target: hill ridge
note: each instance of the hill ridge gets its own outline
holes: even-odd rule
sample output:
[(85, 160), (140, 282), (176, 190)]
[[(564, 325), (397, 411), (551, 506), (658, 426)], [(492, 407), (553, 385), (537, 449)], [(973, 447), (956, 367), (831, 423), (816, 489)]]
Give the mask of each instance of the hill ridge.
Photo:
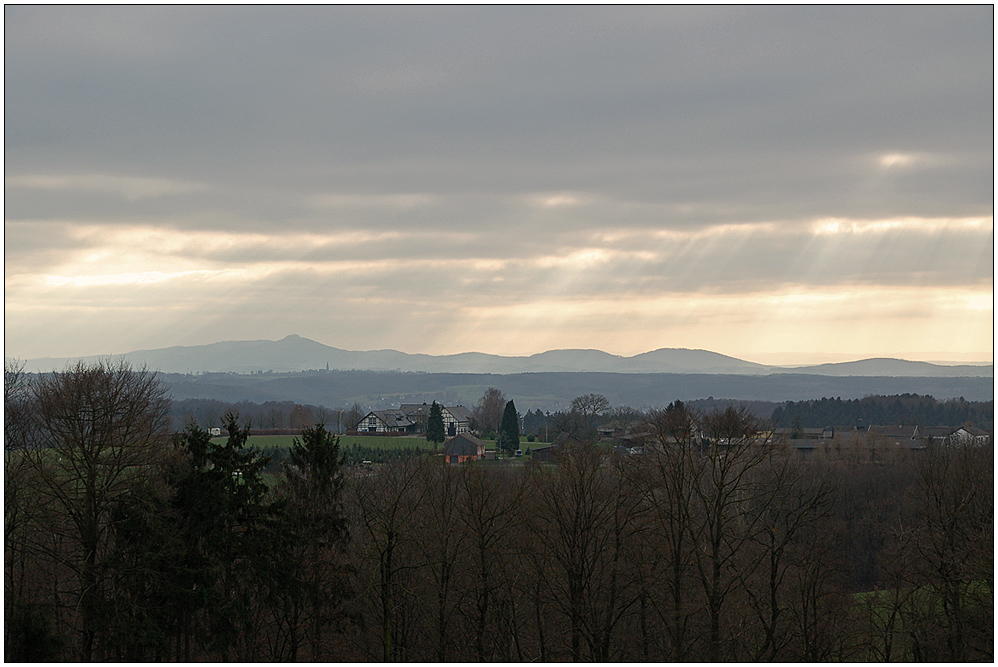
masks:
[(486, 373), (501, 374), (559, 372), (643, 373), (765, 375), (781, 374), (846, 376), (915, 377), (993, 377), (993, 366), (957, 365), (952, 366), (882, 357), (804, 366), (778, 366), (761, 364), (700, 348), (660, 348), (630, 356), (617, 355), (593, 348), (560, 348), (524, 356), (505, 356), (471, 351), (449, 355), (412, 354), (393, 349), (354, 351), (330, 346), (295, 334), (276, 340), (262, 339), (218, 342), (194, 346), (174, 346), (107, 355), (93, 355), (77, 358), (42, 358), (25, 360), (25, 370), (33, 372), (57, 370), (78, 359), (92, 361), (101, 358), (123, 359), (135, 365), (169, 373), (227, 372), (233, 373), (292, 372), (311, 370), (361, 370), (433, 373)]

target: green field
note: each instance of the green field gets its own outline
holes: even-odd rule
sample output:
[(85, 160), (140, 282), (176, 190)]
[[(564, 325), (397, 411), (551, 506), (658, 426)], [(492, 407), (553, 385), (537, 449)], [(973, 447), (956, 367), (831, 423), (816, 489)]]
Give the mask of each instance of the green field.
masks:
[[(433, 444), (420, 437), (388, 437), (357, 435), (355, 436), (340, 436), (340, 452), (346, 465), (352, 465), (364, 462), (385, 463), (394, 460), (411, 456), (417, 452), (431, 453), (435, 450)], [(267, 470), (273, 474), (280, 469), (280, 465), (286, 458), (295, 436), (250, 436), (246, 446), (260, 450), (272, 460)], [(495, 449), (495, 440), (484, 440), (487, 449)], [(218, 444), (224, 444), (226, 437), (218, 437), (211, 440)], [(436, 451), (442, 455), (442, 447), (437, 446)]]
[[(409, 449), (416, 448), (432, 451), (433, 444), (420, 437), (392, 437), (370, 436), (345, 436), (340, 436), (340, 444), (341, 450), (351, 446), (359, 446), (373, 449), (388, 450)], [(251, 436), (247, 442), (247, 446), (262, 449), (278, 448), (283, 449), (290, 448), (292, 442), (296, 436)], [(495, 440), (484, 440), (486, 449), (495, 449)], [(221, 444), (225, 442), (226, 437), (218, 437), (211, 440), (216, 443)]]

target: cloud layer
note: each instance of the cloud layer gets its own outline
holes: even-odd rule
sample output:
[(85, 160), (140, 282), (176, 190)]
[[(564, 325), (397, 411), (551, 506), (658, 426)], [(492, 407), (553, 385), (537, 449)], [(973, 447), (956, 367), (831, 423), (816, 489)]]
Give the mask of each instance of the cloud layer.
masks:
[(339, 347), (445, 353), (473, 350), (525, 355), (554, 347), (594, 347), (625, 355), (662, 347), (700, 347), (738, 356), (823, 354), (990, 360), (993, 336), (993, 134), (992, 7), (897, 8), (323, 7), (5, 7), (5, 352), (9, 357), (60, 356), (299, 334)]

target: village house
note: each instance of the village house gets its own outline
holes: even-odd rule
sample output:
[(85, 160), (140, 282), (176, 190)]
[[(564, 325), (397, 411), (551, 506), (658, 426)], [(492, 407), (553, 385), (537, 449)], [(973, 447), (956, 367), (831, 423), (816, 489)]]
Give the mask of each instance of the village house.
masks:
[(987, 445), (990, 441), (990, 433), (972, 426), (956, 427), (922, 427), (918, 430), (924, 441), (942, 445), (954, 445), (959, 444), (980, 446)]
[(977, 446), (984, 446), (990, 444), (992, 440), (991, 433), (982, 429), (972, 426), (966, 426), (958, 429), (950, 435), (949, 442), (955, 442), (957, 441)]
[(398, 410), (383, 410), (369, 412), (356, 426), (357, 433), (395, 433), (402, 434), (417, 433), (419, 429), (419, 423), (405, 412)]
[[(431, 405), (424, 403), (422, 404), (403, 404), (397, 409), (382, 410), (369, 412), (356, 426), (356, 433), (382, 433), (415, 434), (425, 433)], [(470, 433), (472, 416), (470, 410), (463, 406), (441, 406), (441, 414), (443, 419), (445, 434), (450, 437), (465, 433)]]
[[(440, 405), (443, 420), (445, 433), (448, 437), (471, 432), (472, 415), (470, 410), (463, 406), (448, 406)], [(421, 404), (402, 404), (399, 409), (419, 421), (424, 431), (432, 404), (423, 403)]]
[(445, 458), (447, 463), (455, 464), (485, 459), (485, 446), (483, 441), (474, 436), (469, 433), (464, 433), (453, 437), (444, 443)]

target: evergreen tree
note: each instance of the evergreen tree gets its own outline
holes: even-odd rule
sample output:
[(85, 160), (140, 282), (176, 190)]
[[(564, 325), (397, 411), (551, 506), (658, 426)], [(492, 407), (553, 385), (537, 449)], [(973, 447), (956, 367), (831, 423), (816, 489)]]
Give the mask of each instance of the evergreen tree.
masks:
[(213, 444), (209, 434), (192, 422), (180, 437), (180, 445), (187, 455), (187, 464), (174, 481), (173, 509), (179, 516), (184, 555), (178, 565), (184, 573), (186, 596), (181, 612), (180, 631), (184, 636), (185, 662), (190, 661), (189, 644), (207, 638), (207, 648), (223, 659), (228, 659), (241, 634), (248, 631), (253, 601), (252, 587), (262, 583), (259, 575), (272, 555), (267, 552), (268, 541), (265, 526), (272, 511), (266, 501), (267, 489), (262, 473), (269, 460), (256, 450), (245, 447), (250, 426), (239, 426), (237, 414), (229, 413), (224, 418), (229, 436), (225, 444)]
[(510, 456), (519, 447), (519, 418), (513, 401), (509, 400), (506, 404), (502, 419), (500, 430), (500, 437), (497, 443), (497, 448), (504, 449)]
[(340, 468), (339, 437), (326, 430), (323, 423), (319, 423), (314, 426), (304, 428), (300, 438), (294, 438), (289, 453), (290, 465), (285, 464), (285, 475), (299, 495), (312, 494), (336, 499), (337, 505), (342, 481), (342, 476)]
[(277, 520), (273, 566), (275, 578), (280, 583), (273, 592), (279, 601), (278, 607), (292, 612), (278, 616), (282, 632), (287, 639), (286, 650), (278, 658), (294, 661), (301, 659), (299, 649), (306, 644), (310, 646), (310, 660), (322, 660), (323, 639), (327, 628), (336, 617), (340, 603), (346, 596), (349, 587), (345, 581), (345, 569), (339, 556), (350, 537), (342, 497), (343, 479), (338, 436), (327, 431), (322, 423), (303, 429), (301, 437), (294, 439), (277, 491), (282, 511)]
[(441, 407), (435, 400), (431, 406), (427, 426), (426, 437), (427, 441), (439, 444), (444, 442), (445, 438), (445, 431)]

